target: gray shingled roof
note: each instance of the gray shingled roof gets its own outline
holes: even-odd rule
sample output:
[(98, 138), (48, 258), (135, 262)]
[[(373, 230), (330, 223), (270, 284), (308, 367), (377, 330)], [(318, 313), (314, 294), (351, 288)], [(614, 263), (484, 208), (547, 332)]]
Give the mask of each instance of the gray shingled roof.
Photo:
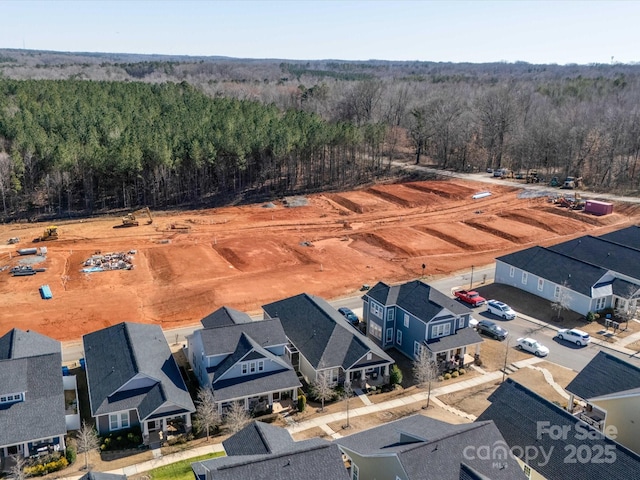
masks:
[(0, 405), (0, 447), (25, 442), (66, 435), (64, 392), (62, 376), (62, 359), (60, 343), (35, 332), (13, 329), (0, 338), (0, 393), (5, 394), (26, 393), (24, 401)]
[(377, 283), (374, 287), (365, 294), (363, 298), (369, 297), (386, 306), (391, 306), (395, 305), (399, 307), (425, 322), (429, 322), (444, 309), (445, 309), (457, 315), (463, 315), (470, 312), (470, 309), (454, 299), (447, 296), (441, 292), (427, 284), (417, 280), (398, 285), (390, 286), (382, 282)]
[(600, 351), (574, 378), (567, 386), (566, 390), (585, 400), (596, 397), (638, 388), (640, 387), (640, 368), (604, 351)]
[(205, 355), (209, 356), (211, 355), (230, 354), (234, 352), (243, 333), (248, 333), (253, 340), (263, 347), (269, 347), (288, 344), (287, 338), (279, 319), (275, 318), (243, 324), (235, 324), (213, 328), (207, 328), (200, 330), (196, 330), (194, 334), (200, 335), (202, 340)]
[(370, 352), (379, 357), (378, 364), (390, 364), (394, 362), (384, 351), (368, 338), (356, 331), (339, 312), (323, 299), (309, 294), (300, 294), (295, 296), (263, 306), (264, 311), (272, 318), (278, 317), (288, 338), (315, 369), (322, 369), (336, 367), (341, 367), (346, 370), (354, 365)]
[[(174, 407), (176, 412), (194, 412), (195, 408), (161, 329), (158, 325), (140, 324), (125, 322), (83, 336), (86, 363), (87, 381), (89, 386), (90, 402), (93, 416), (103, 415), (112, 412), (137, 408), (141, 422), (160, 407), (167, 408)], [(138, 374), (159, 381), (150, 387), (115, 393)]]
[(640, 252), (636, 249), (628, 247), (608, 241), (605, 239), (588, 235), (576, 239), (570, 240), (547, 248), (550, 250), (603, 269), (620, 273), (631, 278), (640, 279)]
[(79, 480), (126, 480), (128, 476), (124, 475), (102, 472), (97, 472), (91, 471), (82, 476)]
[(293, 448), (295, 442), (288, 431), (286, 429), (258, 421), (253, 421), (241, 430), (222, 442), (227, 456), (248, 455), (260, 455), (277, 453), (288, 450)]
[(231, 308), (223, 306), (217, 310), (202, 319), (201, 322), (204, 328), (212, 328), (252, 322), (251, 317), (247, 314)]
[(494, 424), (490, 422), (454, 425), (420, 415), (413, 415), (396, 421), (390, 422), (334, 441), (345, 449), (366, 457), (378, 457), (382, 455), (396, 455), (410, 480), (459, 480), (462, 463), (471, 467), (477, 472), (496, 480), (514, 480), (526, 478), (515, 459), (509, 458), (503, 461), (505, 468), (496, 468), (495, 459), (480, 460), (477, 455), (465, 454), (465, 448), (469, 446), (476, 448), (482, 446), (490, 447), (504, 441)]
[(640, 226), (635, 225), (605, 234), (598, 237), (604, 240), (638, 250), (640, 250)]
[(484, 341), (474, 328), (463, 328), (456, 331), (456, 333), (450, 335), (429, 340), (424, 342), (427, 347), (430, 351), (435, 353), (442, 352), (465, 346), (469, 346), (479, 344)]
[(518, 268), (532, 274), (560, 285), (566, 283), (568, 288), (574, 291), (590, 297), (592, 288), (608, 271), (599, 267), (546, 248), (536, 246), (530, 248), (499, 257), (496, 260)]
[[(565, 410), (555, 405), (523, 386), (508, 378), (489, 398), (491, 404), (478, 418), (476, 422), (493, 420), (510, 448), (533, 446), (537, 452), (550, 452), (548, 462), (540, 456), (529, 461), (530, 466), (546, 478), (553, 479), (562, 479), (577, 478), (583, 480), (628, 480), (637, 477), (640, 470), (640, 456), (612, 440), (600, 434), (584, 423), (578, 420)], [(595, 456), (600, 451), (607, 452), (611, 449), (616, 456), (613, 462), (601, 461), (574, 462), (566, 461), (572, 449), (576, 452), (578, 448)], [(552, 436), (540, 431), (541, 426), (540, 422), (549, 422), (544, 424), (558, 429), (567, 428), (567, 436)], [(580, 435), (585, 431), (592, 432), (588, 435)]]
[(256, 455), (247, 455), (220, 457), (205, 461), (192, 464), (192, 468), (197, 478), (211, 480), (261, 480), (265, 479), (284, 480), (350, 480), (337, 445), (329, 443), (321, 439), (312, 439), (298, 442), (294, 442), (291, 449), (274, 454)]
[(295, 372), (292, 368), (266, 372), (261, 372), (255, 375), (236, 377), (219, 381), (214, 384), (214, 397), (216, 402), (220, 402), (252, 396), (264, 395), (274, 391), (281, 391), (289, 389), (295, 389), (302, 386)]

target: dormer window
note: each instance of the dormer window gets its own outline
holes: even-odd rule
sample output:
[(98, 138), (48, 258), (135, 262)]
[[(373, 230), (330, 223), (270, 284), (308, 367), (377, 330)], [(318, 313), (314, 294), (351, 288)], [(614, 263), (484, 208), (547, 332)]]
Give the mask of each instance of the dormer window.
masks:
[(15, 403), (20, 402), (24, 400), (24, 394), (22, 393), (13, 393), (15, 394), (4, 395), (0, 395), (0, 404), (13, 403)]
[(243, 362), (241, 365), (241, 369), (243, 376), (249, 373), (252, 374), (264, 371), (264, 360), (259, 360), (257, 361)]

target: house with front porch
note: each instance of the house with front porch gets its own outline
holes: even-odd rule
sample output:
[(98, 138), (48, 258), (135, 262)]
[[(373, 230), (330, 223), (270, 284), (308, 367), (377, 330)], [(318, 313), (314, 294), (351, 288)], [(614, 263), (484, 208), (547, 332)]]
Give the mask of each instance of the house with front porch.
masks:
[(141, 428), (144, 444), (153, 443), (163, 436), (167, 438), (170, 424), (177, 432), (191, 430), (191, 415), (196, 411), (193, 402), (161, 328), (157, 325), (124, 322), (83, 336), (86, 372), (91, 414), (95, 418), (96, 428), (101, 435), (137, 426)]
[(274, 404), (285, 398), (297, 398), (297, 389), (301, 384), (293, 367), (286, 357), (285, 352), (288, 341), (279, 319), (275, 318), (254, 322), (246, 313), (223, 307), (201, 320), (204, 328), (196, 330), (187, 337), (187, 356), (201, 387), (211, 388), (220, 413), (233, 403), (240, 402), (248, 411), (260, 411), (272, 408)]
[(588, 235), (546, 248), (537, 246), (496, 258), (495, 282), (515, 287), (548, 300), (553, 303), (560, 302), (568, 309), (586, 316), (590, 312), (599, 312), (610, 307), (626, 315), (636, 315), (640, 293), (640, 247), (636, 238), (640, 232), (640, 227), (633, 226), (598, 237)]
[(368, 380), (383, 382), (389, 382), (389, 368), (395, 361), (370, 339), (357, 330), (334, 308), (322, 298), (304, 293), (263, 306), (265, 320), (279, 317), (288, 341), (286, 352), (287, 357), (308, 383), (313, 383), (322, 375), (331, 383), (338, 384), (350, 382), (359, 388), (365, 386)]
[(394, 348), (411, 359), (417, 358), (423, 349), (428, 350), (443, 368), (453, 361), (464, 364), (472, 363), (475, 355), (479, 355), (482, 339), (475, 329), (470, 328), (471, 310), (456, 300), (449, 297), (424, 282), (416, 280), (399, 285), (392, 286), (382, 282), (378, 283), (363, 296), (363, 318), (366, 323), (368, 337), (383, 349)]
[(640, 417), (640, 368), (616, 356), (601, 350), (578, 374), (565, 389), (570, 393), (569, 406), (569, 411), (582, 421), (586, 422), (595, 429), (607, 435), (611, 435), (619, 443), (640, 454), (640, 437), (639, 433)]
[(62, 451), (66, 450), (65, 439), (67, 428), (66, 423), (65, 400), (62, 370), (62, 352), (60, 342), (35, 332), (12, 329), (0, 338), (0, 468), (0, 472), (7, 467), (7, 460), (14, 455), (29, 457), (53, 451)]

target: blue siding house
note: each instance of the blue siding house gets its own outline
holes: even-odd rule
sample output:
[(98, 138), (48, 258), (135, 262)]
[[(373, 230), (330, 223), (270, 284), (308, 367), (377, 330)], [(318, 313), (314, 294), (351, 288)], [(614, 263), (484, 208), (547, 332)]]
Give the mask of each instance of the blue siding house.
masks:
[(474, 329), (469, 327), (471, 310), (460, 303), (428, 285), (418, 280), (394, 286), (379, 282), (363, 296), (363, 318), (367, 326), (367, 335), (378, 345), (384, 349), (394, 348), (413, 360), (425, 347), (441, 364), (457, 358), (460, 362), (471, 363), (475, 354), (479, 354), (480, 346), (483, 340)]

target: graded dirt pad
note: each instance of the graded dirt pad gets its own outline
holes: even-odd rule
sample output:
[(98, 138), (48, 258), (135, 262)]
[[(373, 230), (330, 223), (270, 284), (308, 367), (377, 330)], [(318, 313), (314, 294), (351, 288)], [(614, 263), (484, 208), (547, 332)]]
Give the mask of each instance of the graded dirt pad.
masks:
[[(357, 294), (362, 284), (395, 283), (420, 277), (422, 263), (427, 264), (426, 279), (491, 263), (497, 256), (539, 244), (545, 246), (585, 234), (597, 235), (635, 223), (640, 216), (638, 206), (614, 205), (614, 214), (598, 217), (549, 205), (546, 197), (519, 199), (518, 188), (502, 185), (489, 185), (457, 180), (441, 180), (375, 186), (356, 191), (316, 195), (262, 204), (206, 210), (170, 212), (153, 211), (154, 223), (121, 229), (121, 216), (58, 222), (60, 239), (36, 244), (30, 240), (41, 235), (47, 224), (0, 224), (0, 239), (3, 243), (12, 237), (20, 237), (20, 244), (0, 246), (0, 277), (0, 336), (12, 328), (31, 329), (60, 340), (78, 339), (82, 334), (124, 321), (158, 323), (165, 329), (194, 324), (223, 305), (256, 315), (264, 304), (304, 292), (328, 299)], [(131, 252), (133, 269), (84, 273), (85, 261), (98, 253)], [(46, 259), (36, 265), (47, 270), (32, 276), (12, 277), (9, 268), (28, 258), (15, 255), (18, 248), (47, 246)], [(39, 286), (47, 284), (54, 295), (50, 300), (40, 299)], [(489, 196), (475, 200), (471, 196), (479, 192), (491, 192)]]

